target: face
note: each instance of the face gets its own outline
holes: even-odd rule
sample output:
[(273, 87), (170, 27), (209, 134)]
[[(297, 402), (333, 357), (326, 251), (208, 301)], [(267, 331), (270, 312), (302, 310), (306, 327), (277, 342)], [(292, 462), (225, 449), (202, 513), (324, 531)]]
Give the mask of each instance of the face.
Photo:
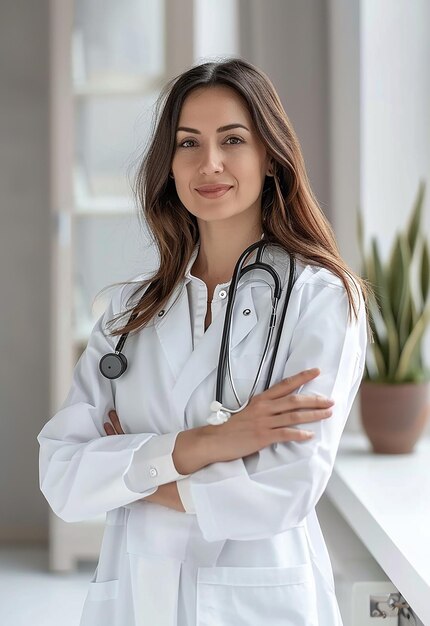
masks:
[[(186, 208), (200, 221), (211, 222), (235, 218), (261, 220), (261, 195), (265, 177), (268, 172), (269, 160), (265, 147), (257, 135), (249, 112), (245, 103), (235, 90), (226, 86), (217, 86), (208, 88), (199, 88), (188, 95), (183, 104), (179, 118), (176, 136), (176, 146), (171, 168), (179, 198)], [(202, 195), (196, 188), (207, 185), (226, 185), (230, 187), (226, 193), (215, 192), (209, 195)], [(221, 128), (229, 125), (235, 126), (227, 129)]]

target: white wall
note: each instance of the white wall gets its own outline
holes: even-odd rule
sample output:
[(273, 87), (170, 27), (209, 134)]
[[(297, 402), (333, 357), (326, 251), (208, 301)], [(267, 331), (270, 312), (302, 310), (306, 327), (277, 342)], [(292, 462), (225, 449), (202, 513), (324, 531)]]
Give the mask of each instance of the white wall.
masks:
[(298, 136), (303, 153), (311, 185), (320, 204), (326, 215), (331, 219), (329, 139), (329, 77), (327, 27), (327, 0), (295, 0), (286, 2), (282, 0), (272, 0), (265, 2), (258, 0), (242, 0), (240, 17), (241, 29), (241, 48), (248, 60), (254, 63), (268, 74), (278, 92), (287, 114)]
[[(342, 0), (329, 0), (330, 79), (330, 145), (333, 222), (342, 253), (350, 264), (358, 268), (358, 254), (355, 225), (355, 210), (359, 204), (364, 214), (367, 240), (377, 234), (383, 253), (387, 254), (395, 231), (404, 225), (416, 195), (420, 178), (425, 178), (429, 188), (430, 158), (430, 74), (428, 70), (430, 55), (430, 4), (425, 0), (417, 0), (412, 4), (406, 0), (398, 0), (394, 3), (389, 0), (363, 0), (347, 3)], [(425, 232), (430, 232), (430, 189), (428, 189), (425, 206)]]
[(368, 235), (377, 234), (386, 255), (396, 230), (404, 225), (417, 192), (419, 180), (425, 177), (427, 185), (425, 232), (430, 233), (430, 71), (430, 3), (426, 0), (398, 0), (394, 3), (389, 0), (362, 0), (360, 13), (361, 69), (360, 79), (361, 85), (361, 200), (365, 212)]
[(239, 6), (237, 0), (217, 0), (216, 3), (211, 0), (198, 0), (194, 5), (194, 27), (193, 31), (194, 41), (194, 64), (205, 62), (208, 57), (214, 58), (222, 54), (223, 57), (240, 55), (239, 26)]
[(358, 270), (358, 253), (355, 237), (355, 224), (352, 218), (360, 199), (361, 154), (360, 149), (360, 81), (359, 2), (345, 2), (341, 0), (328, 0), (329, 77), (329, 102), (329, 143), (328, 152), (331, 165), (330, 174), (331, 204), (331, 219), (342, 255), (351, 267)]

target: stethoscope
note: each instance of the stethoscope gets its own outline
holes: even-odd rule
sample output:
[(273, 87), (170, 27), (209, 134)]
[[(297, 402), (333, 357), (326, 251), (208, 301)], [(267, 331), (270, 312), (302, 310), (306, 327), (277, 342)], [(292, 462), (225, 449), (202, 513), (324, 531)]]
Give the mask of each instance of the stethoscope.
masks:
[[(229, 289), (217, 371), (215, 400), (210, 404), (211, 415), (207, 419), (208, 423), (214, 425), (221, 424), (231, 417), (231, 414), (241, 411), (250, 401), (255, 392), (270, 346), (276, 322), (276, 315), (279, 301), (282, 293), (281, 280), (277, 271), (270, 264), (262, 262), (262, 255), (269, 243), (263, 239), (247, 247), (239, 258), (236, 264)], [(234, 384), (231, 369), (230, 349), (233, 311), (238, 284), (242, 277), (247, 273), (254, 270), (259, 270), (267, 272), (273, 280), (272, 295), (272, 308), (266, 340), (262, 357), (248, 399), (242, 404)], [(109, 379), (117, 379), (127, 370), (127, 360), (122, 350), (129, 333), (124, 333), (120, 338), (115, 348), (115, 352), (106, 354), (100, 359), (99, 368), (102, 375)], [(295, 280), (295, 258), (290, 254), (289, 280), (284, 304), (265, 383), (264, 390), (268, 388), (270, 384), (286, 313), (291, 293)], [(227, 370), (230, 384), (239, 407), (234, 409), (223, 406), (223, 382)], [(258, 249), (255, 261), (243, 267), (246, 260), (251, 253)], [(137, 313), (133, 313), (130, 317), (129, 322), (136, 318)]]

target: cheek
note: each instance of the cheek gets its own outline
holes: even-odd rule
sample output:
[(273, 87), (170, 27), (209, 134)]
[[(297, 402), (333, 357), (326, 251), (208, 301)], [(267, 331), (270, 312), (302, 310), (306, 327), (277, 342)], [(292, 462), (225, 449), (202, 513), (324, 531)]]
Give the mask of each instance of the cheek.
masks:
[(232, 168), (234, 167), (235, 173), (239, 179), (245, 179), (249, 182), (256, 184), (258, 183), (262, 176), (262, 171), (263, 165), (257, 155), (253, 152), (247, 154), (243, 153), (236, 159), (232, 159), (231, 164)]
[(236, 174), (239, 185), (239, 192), (253, 197), (259, 194), (261, 188), (264, 181), (264, 176), (262, 177), (260, 165), (255, 164), (252, 166), (241, 168)]

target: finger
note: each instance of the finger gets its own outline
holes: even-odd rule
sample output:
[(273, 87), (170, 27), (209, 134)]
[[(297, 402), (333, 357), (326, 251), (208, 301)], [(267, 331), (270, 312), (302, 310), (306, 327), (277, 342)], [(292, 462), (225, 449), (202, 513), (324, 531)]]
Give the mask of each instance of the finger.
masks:
[(277, 383), (264, 392), (263, 392), (268, 399), (274, 399), (282, 397), (308, 382), (320, 374), (319, 368), (313, 368), (311, 369), (302, 371), (290, 377), (288, 377)]
[(330, 408), (311, 411), (302, 411), (277, 415), (270, 417), (269, 426), (272, 428), (280, 428), (292, 425), (318, 421), (331, 417), (333, 412)]
[(115, 435), (117, 434), (114, 429), (110, 423), (107, 422), (103, 424), (104, 428), (105, 431), (107, 435)]
[(273, 415), (289, 412), (301, 412), (305, 409), (323, 409), (331, 407), (335, 404), (333, 399), (318, 395), (289, 394), (280, 398), (274, 399), (270, 404), (270, 413)]
[(111, 410), (110, 412), (109, 410), (109, 416), (117, 434), (125, 434), (120, 423), (118, 416), (115, 410)]
[(308, 441), (316, 436), (313, 431), (302, 430), (293, 428), (286, 427), (284, 428), (275, 429), (272, 431), (274, 434), (273, 439), (273, 443), (278, 442), (299, 441)]

